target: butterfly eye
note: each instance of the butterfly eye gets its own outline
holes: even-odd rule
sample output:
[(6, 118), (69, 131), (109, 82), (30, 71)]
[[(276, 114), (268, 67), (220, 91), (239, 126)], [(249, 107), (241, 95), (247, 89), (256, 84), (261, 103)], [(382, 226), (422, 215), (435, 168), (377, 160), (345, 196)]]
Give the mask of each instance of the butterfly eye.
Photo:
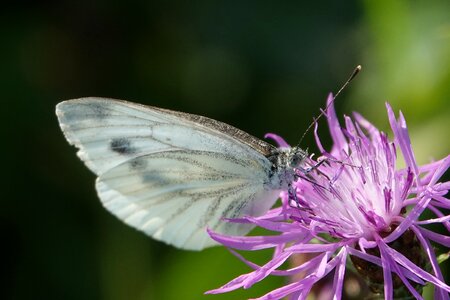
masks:
[(291, 153), (289, 159), (289, 165), (292, 167), (296, 167), (300, 165), (303, 161), (307, 155), (307, 153), (303, 150), (299, 148), (295, 147), (293, 149), (292, 147)]
[(294, 154), (292, 157), (291, 162), (291, 166), (295, 167), (299, 165), (302, 159), (302, 158), (297, 155), (299, 154)]

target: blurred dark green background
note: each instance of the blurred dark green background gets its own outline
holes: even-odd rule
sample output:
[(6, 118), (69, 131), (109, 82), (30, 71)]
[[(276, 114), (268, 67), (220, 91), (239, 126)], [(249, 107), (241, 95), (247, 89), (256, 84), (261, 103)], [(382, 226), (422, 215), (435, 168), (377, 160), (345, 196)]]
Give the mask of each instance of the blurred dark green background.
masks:
[[(94, 175), (80, 162), (60, 131), (54, 112), (55, 104), (62, 100), (87, 96), (99, 96), (123, 99), (204, 115), (232, 124), (261, 138), (267, 132), (279, 133), (292, 143), (296, 143), (308, 124), (324, 104), (328, 92), (336, 91), (357, 64), (363, 64), (363, 71), (336, 103), (340, 114), (358, 110), (382, 129), (389, 129), (383, 102), (390, 101), (396, 110), (400, 109), (406, 114), (418, 160), (422, 163), (446, 155), (450, 147), (448, 132), (450, 128), (450, 1), (335, 1), (314, 3), (310, 1), (106, 1), (9, 1), (0, 8), (1, 63), (2, 125), (3, 191), (0, 217), (3, 257), (1, 271), (5, 277), (0, 294), (1, 299), (236, 299), (258, 296), (280, 284), (282, 279), (274, 278), (249, 290), (216, 296), (204, 296), (202, 292), (217, 287), (249, 269), (221, 247), (197, 253), (180, 251), (156, 242), (123, 224), (102, 208), (94, 189)], [(314, 151), (312, 135), (308, 134), (304, 144)], [(262, 262), (266, 253), (249, 255)]]

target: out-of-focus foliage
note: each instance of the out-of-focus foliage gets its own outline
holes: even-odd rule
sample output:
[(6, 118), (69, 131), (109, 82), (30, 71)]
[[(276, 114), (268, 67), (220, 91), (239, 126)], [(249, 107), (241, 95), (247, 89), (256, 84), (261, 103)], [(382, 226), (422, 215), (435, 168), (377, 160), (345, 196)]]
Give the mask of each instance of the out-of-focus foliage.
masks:
[[(102, 208), (94, 189), (94, 177), (75, 156), (75, 149), (68, 145), (58, 127), (53, 107), (62, 100), (86, 96), (102, 96), (122, 99), (205, 115), (235, 125), (261, 138), (265, 132), (277, 132), (294, 144), (323, 105), (328, 92), (336, 91), (357, 64), (363, 64), (363, 71), (337, 101), (339, 113), (361, 112), (378, 126), (388, 128), (384, 105), (387, 100), (406, 114), (419, 162), (448, 154), (450, 142), (448, 138), (450, 108), (450, 1), (355, 1), (320, 3), (292, 1), (275, 2), (239, 1), (10, 1), (0, 9), (1, 62), (0, 83), (3, 107), (1, 121), (3, 186), (0, 220), (4, 256), (2, 270), (6, 279), (0, 293), (1, 299), (238, 299), (258, 296), (278, 285), (281, 279), (275, 278), (249, 290), (216, 296), (203, 296), (204, 291), (214, 288), (249, 269), (223, 248), (215, 248), (200, 252), (185, 252), (165, 246), (122, 224)], [(302, 145), (314, 151), (312, 134), (308, 134)]]
[(386, 128), (384, 108), (379, 102), (388, 100), (395, 108), (403, 111), (412, 132), (412, 142), (419, 162), (426, 162), (431, 159), (441, 157), (449, 153), (450, 143), (447, 138), (450, 123), (450, 1), (393, 1), (364, 1), (364, 42), (361, 46), (361, 60), (367, 71), (360, 79), (360, 83), (355, 85), (355, 93), (346, 107), (352, 110), (357, 109), (370, 117), (375, 122)]

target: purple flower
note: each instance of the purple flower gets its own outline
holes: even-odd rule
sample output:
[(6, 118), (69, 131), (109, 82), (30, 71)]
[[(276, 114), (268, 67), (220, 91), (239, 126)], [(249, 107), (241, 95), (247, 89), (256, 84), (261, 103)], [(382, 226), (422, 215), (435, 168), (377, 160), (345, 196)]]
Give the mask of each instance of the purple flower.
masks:
[[(341, 299), (346, 265), (351, 265), (368, 284), (374, 292), (384, 294), (385, 299), (392, 299), (403, 292), (421, 300), (421, 287), (428, 282), (435, 286), (435, 299), (448, 299), (449, 286), (445, 283), (431, 242), (450, 247), (450, 236), (434, 232), (424, 226), (435, 223), (441, 224), (447, 233), (450, 229), (450, 217), (441, 211), (450, 208), (450, 201), (444, 197), (450, 188), (450, 182), (437, 182), (450, 165), (450, 155), (443, 159), (422, 166), (417, 165), (411, 145), (405, 120), (402, 113), (397, 120), (390, 105), (386, 104), (389, 119), (395, 140), (389, 141), (386, 134), (380, 131), (356, 112), (353, 119), (345, 116), (345, 129), (339, 125), (333, 105), (327, 110), (327, 120), (333, 142), (332, 150), (328, 152), (323, 148), (317, 133), (317, 125), (315, 132), (316, 142), (323, 156), (317, 160), (309, 159), (310, 166), (326, 160), (292, 184), (292, 192), (281, 192), (282, 205), (269, 211), (261, 217), (245, 217), (231, 222), (246, 222), (279, 233), (265, 236), (227, 236), (210, 232), (211, 237), (227, 247), (242, 250), (274, 249), (272, 258), (265, 265), (258, 265), (247, 260), (234, 250), (229, 250), (254, 270), (234, 279), (220, 288), (206, 292), (211, 294), (228, 292), (240, 288), (248, 288), (270, 275), (291, 277), (302, 273), (299, 278), (257, 299), (279, 299), (290, 295), (292, 299), (305, 299), (315, 284), (329, 274), (333, 279), (332, 287), (333, 299)], [(280, 268), (287, 260), (297, 254), (314, 254), (313, 258), (299, 265), (288, 268)], [(407, 166), (403, 169), (396, 169), (397, 148), (401, 153)], [(282, 148), (288, 144), (280, 137), (270, 134)], [(426, 208), (431, 214), (432, 218), (419, 220)], [(330, 94), (328, 104), (333, 99)]]

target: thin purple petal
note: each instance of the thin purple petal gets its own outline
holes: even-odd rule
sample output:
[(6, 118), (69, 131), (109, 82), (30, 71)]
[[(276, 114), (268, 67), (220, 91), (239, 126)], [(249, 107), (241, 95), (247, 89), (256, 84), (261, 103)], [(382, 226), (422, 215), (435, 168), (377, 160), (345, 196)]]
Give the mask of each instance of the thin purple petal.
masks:
[(338, 252), (337, 256), (339, 259), (338, 263), (336, 267), (335, 272), (333, 283), (334, 298), (332, 299), (340, 300), (342, 296), (342, 292), (344, 280), (345, 268), (346, 263), (347, 253), (346, 247), (343, 247), (339, 253)]
[[(349, 254), (360, 258), (374, 264), (379, 266), (382, 267), (382, 262), (380, 258), (376, 256), (368, 254), (350, 247), (347, 247)], [(406, 276), (409, 279), (419, 284), (424, 285), (425, 283), (422, 279), (409, 270), (402, 267), (402, 271)], [(395, 269), (394, 272), (396, 272)]]
[[(267, 229), (272, 231), (281, 232), (294, 231), (298, 231), (298, 233), (299, 237), (304, 236), (307, 234), (304, 229), (296, 225), (297, 224), (282, 222), (275, 222), (264, 220), (264, 219), (247, 216), (242, 218), (242, 220), (256, 225), (259, 227)], [(303, 234), (301, 233), (304, 232)]]
[(399, 276), (403, 283), (413, 295), (416, 299), (424, 299), (418, 293), (411, 285), (407, 279), (406, 280), (405, 276), (402, 271), (396, 263), (392, 258), (391, 248), (390, 248), (385, 244), (381, 241), (379, 244), (379, 247), (380, 251), (386, 260), (387, 262), (395, 273)]
[(269, 138), (275, 141), (277, 144), (279, 148), (290, 148), (290, 145), (280, 136), (276, 134), (272, 133), (267, 133), (264, 137), (265, 139)]
[(388, 260), (387, 253), (386, 253), (380, 249), (382, 267), (383, 271), (384, 285), (384, 292), (385, 300), (392, 300), (393, 298), (393, 285), (390, 265)]
[[(443, 218), (444, 216), (444, 214), (437, 208), (432, 205), (429, 205), (428, 208), (435, 214), (440, 218)], [(450, 231), (450, 222), (448, 221), (441, 222), (447, 230), (449, 233)]]
[[(334, 110), (334, 105), (330, 105), (328, 108), (327, 113), (327, 117), (330, 133), (331, 136), (334, 143), (333, 148), (333, 150), (335, 150), (340, 153), (343, 149), (346, 153), (348, 150), (348, 145), (346, 141), (338, 120), (335, 109)], [(332, 100), (333, 102), (333, 95), (329, 94), (327, 101), (327, 106)], [(333, 153), (334, 151), (330, 152)]]
[(442, 163), (441, 163), (436, 171), (433, 175), (428, 186), (434, 185), (443, 175), (449, 168), (450, 166), (450, 155), (448, 156), (442, 160)]
[(232, 236), (234, 237), (219, 234), (208, 230), (208, 234), (216, 241), (228, 247), (231, 247), (240, 250), (258, 250), (275, 247), (280, 244), (295, 240), (298, 238), (298, 232), (290, 232), (279, 235), (269, 236)]
[(291, 255), (291, 253), (289, 253), (285, 252), (270, 261), (265, 265), (258, 269), (254, 271), (252, 275), (247, 277), (243, 282), (243, 288), (247, 289), (248, 288), (252, 286), (254, 284), (260, 281), (269, 275), (277, 268), (287, 260)]
[(442, 235), (421, 227), (418, 227), (422, 234), (427, 238), (431, 240), (449, 248), (450, 248), (450, 236)]
[(252, 273), (247, 273), (249, 274), (243, 274), (229, 282), (221, 287), (217, 289), (210, 290), (204, 293), (207, 294), (216, 294), (223, 293), (235, 290), (241, 287), (242, 287), (242, 282)]
[(256, 298), (259, 300), (268, 299), (280, 299), (289, 295), (301, 289), (306, 289), (309, 291), (313, 284), (322, 278), (327, 274), (333, 269), (334, 269), (337, 263), (336, 258), (329, 262), (327, 262), (327, 256), (325, 256), (321, 261), (317, 270), (322, 270), (316, 273), (312, 273), (297, 282), (292, 283), (280, 288), (268, 293), (260, 298)]
[(420, 221), (416, 221), (415, 224), (427, 224), (438, 223), (449, 222), (450, 220), (450, 215), (449, 215), (438, 218), (431, 219)]
[(284, 286), (280, 288), (274, 290), (268, 293), (261, 297), (252, 299), (253, 300), (268, 300), (281, 299), (305, 287), (307, 283), (307, 281), (303, 280), (300, 281), (291, 283)]
[[(431, 245), (418, 228), (412, 227), (412, 229), (416, 235), (416, 236), (421, 244), (421, 245), (425, 251), (426, 252), (431, 264), (435, 275), (439, 280), (444, 281), (444, 279), (441, 271), (435, 254), (433, 249)], [(448, 297), (448, 293), (443, 290), (444, 289), (438, 288), (437, 288), (435, 292), (435, 295), (437, 292), (441, 299), (446, 299), (445, 296), (446, 294)]]
[(391, 259), (392, 258), (395, 262), (409, 269), (415, 273), (420, 277), (429, 282), (440, 288), (444, 289), (450, 293), (450, 287), (438, 278), (430, 274), (417, 266), (413, 263), (407, 258), (405, 256), (394, 249), (389, 247), (382, 241), (380, 241), (380, 251), (384, 248)]
[(418, 173), (419, 175), (418, 167), (416, 163), (411, 144), (405, 120), (402, 114), (400, 113), (399, 121), (396, 120), (395, 115), (389, 103), (386, 103), (386, 107), (388, 111), (388, 117), (391, 125), (391, 129), (394, 131), (395, 139), (400, 147), (401, 150), (406, 163), (413, 171), (417, 180), (419, 180)]
[(368, 131), (369, 135), (373, 138), (377, 135), (379, 134), (379, 132), (377, 128), (360, 114), (356, 112), (353, 112), (353, 115), (356, 121)]
[(341, 247), (345, 244), (341, 242), (340, 243), (322, 244), (300, 244), (289, 247), (284, 250), (287, 251), (298, 253), (306, 253), (327, 252), (332, 252)]
[(389, 243), (395, 240), (401, 236), (418, 218), (423, 211), (427, 206), (431, 199), (428, 197), (424, 197), (409, 213), (408, 215), (398, 227), (383, 240), (387, 243)]
[(314, 127), (314, 135), (315, 141), (320, 153), (322, 154), (326, 153), (326, 152), (322, 144), (318, 135), (318, 124), (317, 121)]

